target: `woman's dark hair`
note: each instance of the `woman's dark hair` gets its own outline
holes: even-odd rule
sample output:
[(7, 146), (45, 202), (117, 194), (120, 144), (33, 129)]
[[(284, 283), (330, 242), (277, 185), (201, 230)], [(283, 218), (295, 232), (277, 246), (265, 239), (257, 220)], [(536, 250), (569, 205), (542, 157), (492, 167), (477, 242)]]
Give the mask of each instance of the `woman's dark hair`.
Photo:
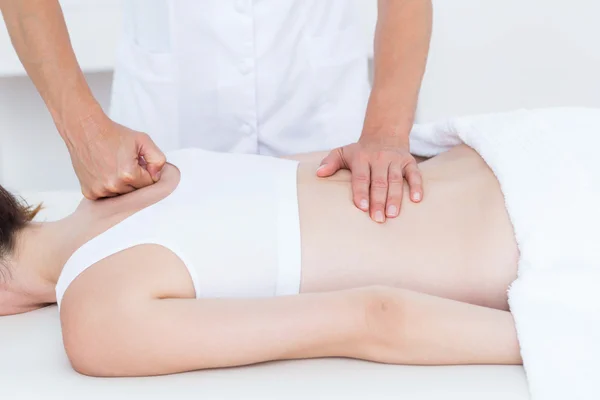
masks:
[(14, 249), (16, 233), (32, 220), (41, 209), (41, 205), (33, 207), (24, 202), (19, 200), (0, 185), (0, 282), (5, 281), (9, 273), (5, 261), (6, 258)]

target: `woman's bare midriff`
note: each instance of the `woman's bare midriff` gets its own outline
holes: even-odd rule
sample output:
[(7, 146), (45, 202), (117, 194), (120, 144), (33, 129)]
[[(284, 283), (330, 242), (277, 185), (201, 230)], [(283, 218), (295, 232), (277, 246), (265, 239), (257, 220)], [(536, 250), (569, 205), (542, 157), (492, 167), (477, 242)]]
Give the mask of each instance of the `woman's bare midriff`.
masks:
[[(499, 185), (493, 174), (477, 153), (466, 147), (457, 147), (446, 153), (420, 164), (425, 194), (422, 203), (414, 204), (408, 199), (406, 186), (400, 216), (379, 225), (354, 206), (351, 200), (350, 172), (344, 170), (327, 179), (316, 178), (318, 163), (302, 162), (298, 171), (298, 192), (302, 248), (302, 269), (301, 292), (327, 291), (376, 285), (393, 286), (480, 305), (503, 309), (508, 308), (506, 289), (516, 277), (518, 251)], [(194, 297), (194, 291), (183, 263), (168, 250), (155, 244), (134, 247), (106, 258), (84, 272), (70, 287), (71, 293), (75, 288), (88, 296), (90, 288), (103, 287), (105, 297), (107, 288), (118, 291), (121, 286), (131, 295), (133, 287), (142, 292), (150, 291), (161, 298), (174, 297), (179, 298)], [(163, 198), (173, 191), (179, 181), (179, 170), (167, 164), (160, 183), (119, 198), (96, 202), (84, 201), (72, 218), (74, 226), (81, 227), (75, 249), (138, 210)], [(120, 286), (115, 288), (114, 273), (119, 270)], [(127, 265), (127, 274), (123, 273), (122, 265)]]
[(316, 178), (315, 171), (318, 165), (300, 163), (298, 175), (298, 190), (302, 245), (302, 292), (325, 291), (372, 285), (390, 285), (471, 303), (503, 309), (507, 308), (506, 288), (516, 278), (518, 250), (499, 184), (492, 172), (476, 152), (465, 146), (459, 146), (439, 156), (420, 164), (425, 194), (421, 203), (415, 204), (410, 201), (406, 185), (400, 216), (379, 225), (354, 206), (351, 200), (350, 173), (344, 170), (327, 179)]

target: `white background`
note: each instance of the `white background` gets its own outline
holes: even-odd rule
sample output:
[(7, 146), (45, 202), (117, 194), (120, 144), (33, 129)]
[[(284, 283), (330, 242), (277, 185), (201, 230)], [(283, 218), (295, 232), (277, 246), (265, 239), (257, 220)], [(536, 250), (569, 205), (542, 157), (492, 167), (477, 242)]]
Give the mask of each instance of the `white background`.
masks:
[[(420, 122), (457, 114), (500, 111), (524, 107), (538, 107), (564, 105), (600, 106), (600, 2), (594, 0), (434, 0), (434, 33), (430, 58), (421, 96), (417, 118)], [(77, 189), (77, 184), (68, 155), (39, 96), (23, 72), (11, 46), (4, 27), (0, 22), (0, 182), (14, 189), (36, 190)], [(62, 0), (74, 47), (94, 92), (104, 107), (108, 107), (114, 47), (119, 34), (120, 20), (120, 0)], [(365, 18), (365, 35), (371, 36), (376, 15), (376, 0), (361, 0)]]

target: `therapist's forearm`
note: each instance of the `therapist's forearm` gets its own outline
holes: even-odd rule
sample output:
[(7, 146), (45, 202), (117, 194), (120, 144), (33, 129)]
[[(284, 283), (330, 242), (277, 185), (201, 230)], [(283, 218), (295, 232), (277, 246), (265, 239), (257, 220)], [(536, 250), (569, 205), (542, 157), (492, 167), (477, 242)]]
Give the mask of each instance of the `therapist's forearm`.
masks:
[(408, 138), (414, 119), (421, 84), (428, 56), (432, 25), (432, 7), (431, 0), (378, 0), (379, 15), (376, 30), (374, 48), (374, 80), (361, 139), (379, 142), (389, 146), (408, 146)]
[(78, 63), (72, 47), (62, 11), (58, 0), (0, 0), (0, 7), (14, 47), (23, 65), (47, 106), (62, 137), (66, 140), (75, 139), (69, 136), (78, 135), (78, 130), (70, 127), (80, 126), (84, 123), (89, 123), (93, 116), (102, 114), (100, 107), (91, 92)]

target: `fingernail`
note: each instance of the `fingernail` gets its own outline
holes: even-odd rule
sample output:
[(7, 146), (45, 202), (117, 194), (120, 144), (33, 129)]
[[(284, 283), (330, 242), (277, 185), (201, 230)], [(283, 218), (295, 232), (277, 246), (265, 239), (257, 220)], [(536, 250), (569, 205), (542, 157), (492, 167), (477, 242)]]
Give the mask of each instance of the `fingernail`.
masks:
[(377, 211), (375, 214), (375, 221), (379, 223), (385, 222), (384, 221), (384, 217), (382, 212), (381, 211)]
[(366, 211), (367, 209), (368, 211), (368, 201), (365, 199), (364, 199), (360, 201), (360, 207), (361, 209)]
[(156, 174), (156, 181), (160, 180), (162, 172), (163, 171), (158, 171)]
[(327, 164), (324, 164), (318, 167), (320, 168), (317, 169), (317, 173), (318, 172), (325, 168)]
[(392, 205), (393, 206), (389, 206), (387, 212), (388, 216), (390, 216), (395, 217), (397, 213), (397, 207)]
[(416, 201), (420, 201), (421, 199), (421, 194), (419, 193), (415, 193), (413, 196), (413, 200)]

